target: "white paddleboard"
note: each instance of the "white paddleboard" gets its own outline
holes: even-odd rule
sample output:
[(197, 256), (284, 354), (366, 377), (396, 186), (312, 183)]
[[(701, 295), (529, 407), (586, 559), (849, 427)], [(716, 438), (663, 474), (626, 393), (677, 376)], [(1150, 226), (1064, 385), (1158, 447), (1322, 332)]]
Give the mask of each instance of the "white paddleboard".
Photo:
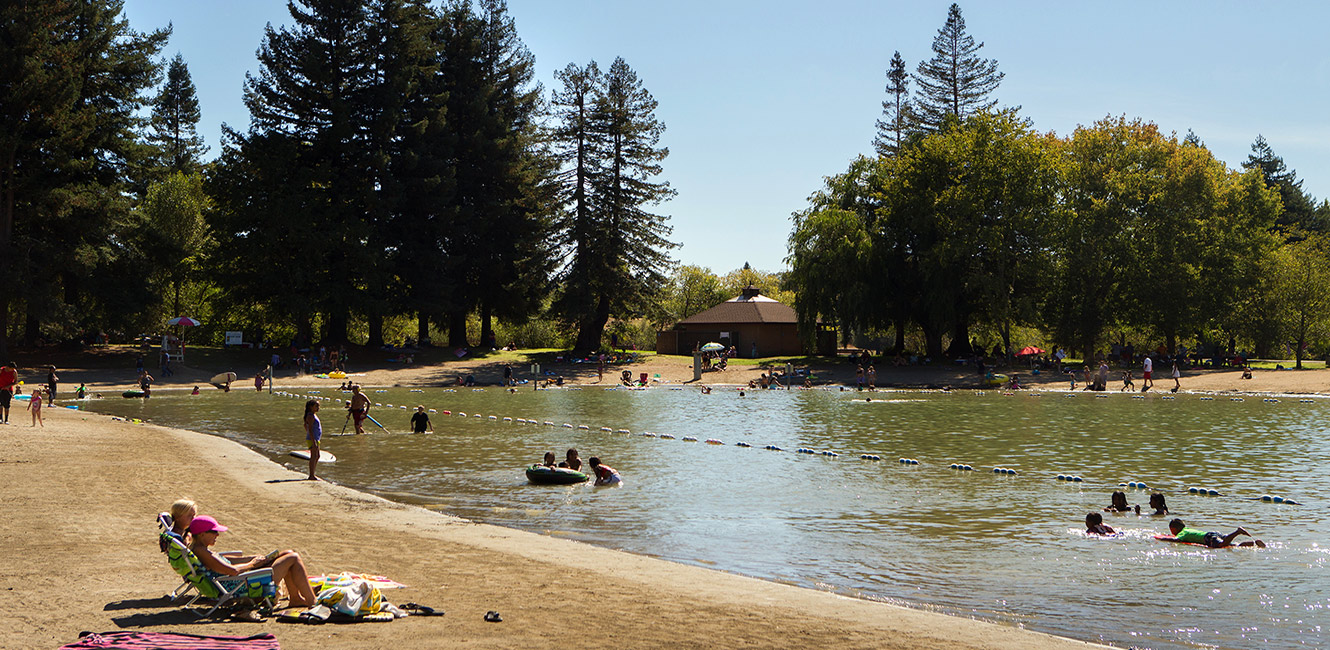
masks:
[(235, 381), (238, 377), (236, 373), (232, 372), (225, 372), (213, 376), (208, 383), (219, 387)]
[[(330, 451), (320, 449), (319, 463), (331, 463), (336, 461), (336, 458)], [(291, 456), (305, 460), (309, 460), (310, 454), (308, 450), (294, 450), (288, 453)]]

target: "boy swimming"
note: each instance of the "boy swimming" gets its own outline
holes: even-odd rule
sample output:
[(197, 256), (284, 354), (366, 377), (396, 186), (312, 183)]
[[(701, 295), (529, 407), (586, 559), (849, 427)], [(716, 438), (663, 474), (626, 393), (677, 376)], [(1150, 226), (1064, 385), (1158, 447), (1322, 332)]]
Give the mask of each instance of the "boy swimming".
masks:
[(1240, 535), (1252, 536), (1244, 528), (1240, 527), (1226, 536), (1214, 531), (1203, 531), (1186, 527), (1182, 519), (1176, 518), (1169, 522), (1169, 526), (1172, 536), (1156, 536), (1158, 540), (1197, 544), (1212, 548), (1224, 548), (1233, 546), (1246, 547), (1256, 546), (1264, 549), (1267, 545), (1261, 540), (1245, 541), (1235, 545), (1232, 540)]

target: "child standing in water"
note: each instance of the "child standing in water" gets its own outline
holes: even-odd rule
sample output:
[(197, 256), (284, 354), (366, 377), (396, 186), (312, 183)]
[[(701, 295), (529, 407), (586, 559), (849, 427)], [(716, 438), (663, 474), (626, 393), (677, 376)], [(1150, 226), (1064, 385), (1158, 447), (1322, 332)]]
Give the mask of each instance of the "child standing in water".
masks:
[(1087, 534), (1102, 535), (1115, 535), (1116, 531), (1112, 527), (1105, 525), (1101, 514), (1097, 512), (1091, 512), (1086, 515), (1085, 521)]
[(598, 457), (591, 457), (588, 462), (596, 476), (594, 486), (610, 486), (622, 484), (622, 479), (618, 472), (607, 465), (603, 465)]
[(317, 415), (321, 405), (317, 399), (311, 399), (306, 402), (303, 423), (305, 429), (309, 455), (309, 475), (306, 480), (319, 480), (316, 476), (316, 468), (320, 455), (320, 443), (322, 432), (321, 422)]
[(39, 389), (33, 391), (29, 403), (28, 408), (32, 414), (32, 426), (38, 426), (39, 423), (44, 429), (44, 423), (41, 412), (42, 408), (42, 391)]

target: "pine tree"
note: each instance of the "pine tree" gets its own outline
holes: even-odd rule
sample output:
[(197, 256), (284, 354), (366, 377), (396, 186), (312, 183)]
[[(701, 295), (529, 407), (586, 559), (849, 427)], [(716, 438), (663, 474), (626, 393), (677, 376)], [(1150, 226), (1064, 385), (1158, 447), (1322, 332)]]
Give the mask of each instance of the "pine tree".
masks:
[(152, 131), (147, 140), (161, 150), (161, 165), (168, 172), (191, 173), (198, 168), (201, 157), (209, 150), (197, 130), (201, 115), (194, 84), (182, 55), (177, 54), (171, 61), (168, 67), (165, 81), (153, 103), (150, 125)]
[(1312, 199), (1302, 189), (1302, 180), (1298, 179), (1295, 170), (1288, 170), (1282, 158), (1275, 153), (1263, 136), (1258, 135), (1251, 147), (1252, 152), (1242, 164), (1243, 169), (1256, 169), (1261, 173), (1267, 186), (1277, 189), (1283, 204), (1283, 209), (1276, 221), (1276, 226), (1286, 230), (1294, 228), (1310, 231), (1324, 232), (1330, 229), (1330, 225), (1323, 222)]
[(593, 217), (585, 226), (565, 268), (558, 310), (578, 323), (577, 350), (598, 350), (605, 325), (611, 316), (632, 316), (642, 313), (658, 291), (668, 283), (665, 275), (672, 263), (666, 252), (677, 245), (667, 239), (671, 231), (666, 216), (650, 213), (645, 209), (676, 194), (667, 183), (652, 180), (661, 173), (661, 164), (669, 150), (657, 146), (665, 127), (654, 115), (658, 104), (624, 60), (617, 57), (604, 77), (601, 92), (597, 95), (590, 116), (588, 131), (594, 135), (589, 151), (599, 171), (588, 182)]
[[(268, 27), (258, 53), (259, 76), (247, 75), (244, 98), (252, 119), (247, 133), (228, 132), (229, 143), (243, 150), (225, 158), (243, 166), (227, 177), (240, 184), (228, 187), (225, 194), (241, 204), (223, 212), (234, 220), (217, 229), (232, 268), (250, 267), (258, 260), (300, 259), (309, 281), (281, 283), (253, 276), (234, 277), (233, 295), (266, 301), (284, 311), (293, 305), (309, 305), (313, 311), (291, 313), (303, 334), (309, 317), (322, 313), (326, 341), (344, 343), (351, 314), (371, 312), (377, 298), (365, 287), (381, 270), (383, 249), (370, 214), (376, 193), (373, 133), (375, 73), (374, 44), (368, 35), (373, 16), (361, 0), (293, 0), (287, 4), (294, 25), (277, 29)], [(271, 194), (271, 180), (285, 177), (287, 186), (280, 196)]]
[(947, 114), (962, 120), (975, 112), (990, 109), (998, 102), (990, 97), (1005, 75), (997, 70), (997, 61), (978, 58), (977, 54), (984, 44), (976, 42), (965, 30), (965, 23), (958, 5), (952, 4), (945, 24), (939, 31), (932, 44), (934, 56), (931, 60), (920, 63), (914, 78), (919, 87), (916, 103), (920, 124), (928, 130), (939, 130)]
[[(0, 355), (7, 349), (11, 304), (23, 298), (26, 340), (35, 341), (44, 327), (59, 328), (56, 337), (69, 336), (95, 315), (121, 326), (148, 299), (143, 283), (131, 283), (114, 271), (128, 253), (121, 235), (132, 201), (131, 173), (145, 152), (137, 137), (143, 123), (138, 113), (146, 98), (141, 93), (155, 83), (159, 72), (155, 59), (170, 30), (136, 33), (121, 16), (121, 0), (53, 0), (49, 2), (0, 2), (0, 85), (5, 99), (0, 104), (0, 276), (28, 278), (21, 286), (0, 282)], [(72, 312), (86, 315), (80, 318), (54, 318)]]
[(887, 75), (888, 82), (886, 87), (887, 99), (882, 102), (883, 118), (876, 121), (877, 133), (873, 143), (878, 156), (894, 156), (900, 149), (907, 134), (913, 126), (913, 109), (908, 92), (909, 77), (904, 60), (898, 50), (893, 55)]

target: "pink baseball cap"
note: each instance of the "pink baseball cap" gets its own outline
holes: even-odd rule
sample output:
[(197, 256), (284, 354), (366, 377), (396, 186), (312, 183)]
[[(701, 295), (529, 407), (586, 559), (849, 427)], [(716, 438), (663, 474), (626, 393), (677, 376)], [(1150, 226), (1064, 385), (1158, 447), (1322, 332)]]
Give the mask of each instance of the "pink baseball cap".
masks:
[(209, 516), (203, 515), (194, 518), (189, 527), (189, 533), (196, 535), (214, 531), (221, 532), (228, 530), (228, 528), (220, 524), (213, 518)]

